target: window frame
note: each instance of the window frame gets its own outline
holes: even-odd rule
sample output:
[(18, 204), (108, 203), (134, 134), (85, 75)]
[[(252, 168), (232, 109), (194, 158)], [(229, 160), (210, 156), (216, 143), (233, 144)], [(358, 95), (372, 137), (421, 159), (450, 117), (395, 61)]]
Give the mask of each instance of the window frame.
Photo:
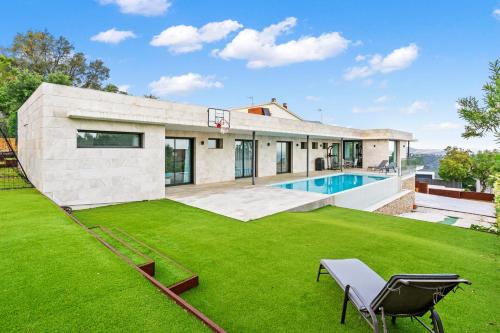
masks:
[[(98, 149), (103, 148), (107, 149), (111, 148), (122, 149), (144, 149), (144, 133), (140, 132), (134, 132), (114, 131), (92, 130), (77, 129), (76, 146), (77, 149)], [(83, 146), (79, 145), (78, 141), (79, 133), (95, 133), (118, 134), (128, 134), (137, 135), (139, 138), (139, 144), (136, 146), (119, 146), (107, 145), (91, 146), (85, 145)]]
[(307, 150), (307, 142), (303, 141), (300, 143), (300, 148), (305, 150), (306, 148)]
[(318, 149), (318, 142), (312, 142), (312, 149)]
[[(208, 138), (207, 141), (207, 148), (210, 149), (223, 149), (223, 139), (221, 138)], [(215, 147), (210, 147), (210, 141), (215, 141)]]

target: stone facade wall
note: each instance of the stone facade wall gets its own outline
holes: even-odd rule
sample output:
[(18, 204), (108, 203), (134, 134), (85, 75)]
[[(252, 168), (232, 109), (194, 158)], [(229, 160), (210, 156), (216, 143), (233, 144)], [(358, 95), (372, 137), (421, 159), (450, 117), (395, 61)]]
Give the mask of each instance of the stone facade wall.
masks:
[(404, 178), (402, 180), (401, 186), (402, 190), (408, 190), (415, 191), (415, 176), (410, 176), (412, 177)]
[[(19, 147), (19, 156), (29, 178), (40, 191), (60, 205), (69, 205), (77, 208), (90, 205), (159, 199), (164, 197), (164, 133), (165, 129), (164, 125), (72, 119), (67, 117), (67, 112), (74, 107), (85, 109), (87, 104), (77, 99), (69, 101), (67, 97), (58, 95), (58, 91), (51, 91), (40, 95), (41, 90), (37, 90), (34, 95), (19, 111), (18, 127)], [(77, 148), (77, 130), (96, 130), (143, 133), (143, 148)], [(104, 112), (112, 110), (115, 105), (94, 99), (91, 104)]]
[(413, 205), (415, 201), (415, 192), (409, 192), (401, 197), (376, 210), (376, 212), (388, 215), (398, 215), (404, 213), (411, 212), (413, 208)]
[(388, 140), (363, 140), (363, 168), (369, 168), (367, 167), (377, 166), (384, 160), (388, 160), (389, 156), (389, 144)]

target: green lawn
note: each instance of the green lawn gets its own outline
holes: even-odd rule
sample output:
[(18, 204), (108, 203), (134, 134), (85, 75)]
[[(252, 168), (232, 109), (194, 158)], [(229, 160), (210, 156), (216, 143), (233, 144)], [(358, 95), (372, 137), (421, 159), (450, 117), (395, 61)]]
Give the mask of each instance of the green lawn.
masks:
[[(230, 332), (370, 332), (369, 328), (353, 308), (349, 308), (346, 326), (339, 325), (342, 293), (327, 275), (318, 284), (314, 281), (320, 258), (360, 258), (387, 279), (394, 273), (457, 273), (473, 282), (473, 286), (465, 286), (463, 291), (451, 294), (437, 306), (443, 320), (447, 332), (498, 332), (500, 328), (498, 313), (500, 307), (499, 266), (500, 245), (498, 236), (454, 227), (380, 215), (358, 211), (330, 207), (307, 213), (283, 213), (248, 223), (243, 223), (166, 200), (112, 206), (76, 212), (77, 218), (89, 225), (103, 225), (111, 229), (120, 228), (170, 256), (200, 275), (200, 286), (184, 294), (186, 299)], [(422, 332), (422, 328), (407, 318), (390, 327), (391, 332)]]
[(144, 331), (183, 332), (202, 332), (208, 329), (150, 285), (143, 277), (71, 220), (47, 199), (33, 189), (0, 191), (0, 332), (59, 332), (63, 331), (98, 332), (129, 332)]

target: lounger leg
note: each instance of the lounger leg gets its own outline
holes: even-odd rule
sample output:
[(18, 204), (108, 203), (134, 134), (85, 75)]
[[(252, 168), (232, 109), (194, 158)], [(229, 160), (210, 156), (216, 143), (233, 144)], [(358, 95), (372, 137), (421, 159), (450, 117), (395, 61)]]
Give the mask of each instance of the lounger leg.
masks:
[(434, 333), (444, 333), (444, 329), (440, 318), (437, 312), (432, 307), (431, 312), (431, 318), (433, 326)]
[(323, 269), (322, 263), (321, 265), (320, 263), (317, 275), (317, 280), (316, 280), (318, 283), (321, 274), (321, 270)]
[(381, 318), (382, 322), (383, 330), (384, 333), (387, 333), (387, 327), (386, 323), (384, 310), (382, 306), (380, 309), (381, 313)]
[(349, 298), (349, 291), (350, 287), (351, 286), (347, 285), (345, 291), (343, 305), (342, 313), (341, 318), (341, 324), (344, 324), (345, 322), (346, 311), (347, 305)]

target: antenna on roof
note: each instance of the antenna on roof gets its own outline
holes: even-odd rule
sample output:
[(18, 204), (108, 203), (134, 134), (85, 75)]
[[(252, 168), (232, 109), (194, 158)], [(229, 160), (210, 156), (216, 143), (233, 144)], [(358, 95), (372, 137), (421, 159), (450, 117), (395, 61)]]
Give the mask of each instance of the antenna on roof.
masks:
[(321, 111), (324, 111), (320, 108), (317, 109), (317, 110), (320, 114), (320, 122), (323, 123), (323, 112)]
[(253, 107), (254, 103), (254, 98), (255, 97), (251, 96), (246, 97), (251, 100), (251, 104)]

